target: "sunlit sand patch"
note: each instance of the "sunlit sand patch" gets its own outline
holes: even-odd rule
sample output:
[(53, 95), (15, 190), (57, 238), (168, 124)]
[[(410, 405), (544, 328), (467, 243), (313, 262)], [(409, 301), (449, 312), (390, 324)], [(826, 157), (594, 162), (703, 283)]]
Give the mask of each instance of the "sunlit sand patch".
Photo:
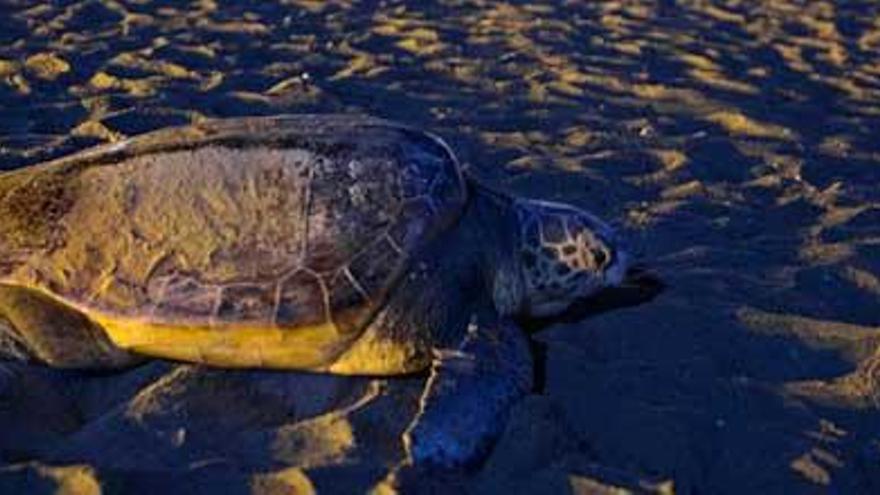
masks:
[(790, 314), (774, 313), (750, 307), (741, 307), (736, 314), (738, 319), (751, 330), (763, 335), (784, 336), (796, 338), (811, 348), (836, 351), (853, 363), (858, 363), (874, 355), (880, 347), (880, 328), (858, 325), (836, 321), (823, 320)]
[(860, 49), (869, 52), (880, 49), (880, 19), (875, 19), (874, 24), (874, 30), (867, 30), (858, 38), (857, 43)]
[[(587, 476), (575, 475), (569, 475), (568, 482), (572, 495), (621, 495), (633, 493), (629, 487), (619, 486), (609, 482), (604, 482)], [(647, 494), (662, 495), (673, 495), (675, 492), (675, 485), (673, 481), (668, 481), (657, 483), (645, 483), (638, 486), (639, 492)], [(611, 473), (622, 477), (624, 477), (626, 473)]]
[(736, 111), (720, 111), (707, 114), (706, 119), (710, 122), (720, 125), (728, 132), (735, 135), (740, 135), (752, 137), (783, 139), (796, 139), (796, 135), (791, 130), (781, 126), (770, 124), (760, 122)]
[(283, 494), (306, 495), (313, 495), (317, 492), (313, 484), (304, 471), (297, 467), (292, 467), (273, 472), (257, 474), (252, 479), (250, 488), (253, 495), (274, 495)]
[(198, 79), (199, 75), (195, 72), (187, 68), (176, 63), (159, 60), (154, 60), (139, 54), (130, 53), (123, 53), (115, 57), (110, 61), (110, 65), (115, 65), (128, 68), (137, 69), (162, 75), (174, 79)]
[(880, 353), (875, 339), (873, 343), (874, 354), (857, 363), (856, 369), (851, 372), (835, 378), (797, 381), (786, 383), (782, 388), (787, 394), (827, 406), (838, 408), (843, 407), (855, 410), (877, 410), (880, 406)]
[(719, 71), (713, 70), (691, 69), (688, 73), (697, 80), (705, 84), (718, 89), (745, 94), (754, 95), (759, 94), (759, 89), (753, 85), (734, 80), (730, 76)]
[(687, 72), (695, 80), (712, 87), (723, 90), (751, 95), (759, 94), (760, 90), (753, 85), (736, 79), (735, 77), (725, 72), (722, 66), (710, 57), (700, 54), (685, 52), (678, 52), (678, 58), (684, 62), (690, 67)]
[(38, 78), (48, 80), (55, 80), (61, 75), (70, 71), (70, 66), (68, 62), (54, 53), (41, 53), (31, 56), (25, 60), (25, 67)]
[(57, 494), (96, 495), (101, 495), (101, 484), (93, 468), (84, 464), (77, 464), (65, 466), (57, 466), (37, 465), (35, 470), (43, 476), (52, 480), (57, 484), (55, 489)]
[(681, 151), (674, 149), (651, 149), (647, 151), (649, 156), (658, 162), (659, 167), (656, 171), (636, 176), (626, 177), (626, 182), (639, 186), (660, 185), (672, 180), (677, 171), (685, 167), (688, 159), (687, 155)]
[(21, 73), (14, 73), (2, 79), (4, 83), (14, 89), (16, 93), (22, 96), (30, 95), (32, 91), (30, 85)]
[(384, 57), (378, 56), (370, 52), (357, 49), (353, 47), (347, 42), (342, 42), (337, 49), (338, 52), (349, 57), (347, 65), (339, 70), (329, 78), (332, 80), (348, 79), (353, 77), (374, 78), (384, 73), (389, 69), (389, 65), (382, 61)]
[(628, 227), (641, 230), (647, 229), (654, 226), (663, 219), (670, 218), (674, 218), (678, 211), (688, 204), (686, 200), (666, 198), (660, 201), (642, 204), (628, 208), (626, 212), (626, 223)]
[(117, 78), (104, 72), (97, 72), (92, 78), (89, 83), (89, 84), (97, 89), (111, 89), (119, 87), (122, 87), (121, 81)]
[(687, 52), (679, 53), (679, 58), (684, 62), (696, 69), (700, 69), (700, 70), (716, 72), (720, 70), (720, 66), (713, 60), (707, 56), (699, 54)]
[(819, 150), (826, 155), (838, 157), (846, 157), (853, 147), (851, 141), (848, 136), (843, 135), (827, 136), (823, 139), (819, 146)]
[[(301, 103), (308, 102), (318, 102), (324, 94), (318, 86), (311, 83), (301, 75), (297, 75), (278, 82), (265, 91), (265, 95), (272, 97), (277, 97), (282, 98), (288, 102), (296, 101)], [(268, 98), (267, 102), (271, 104), (275, 101)]]
[(512, 132), (483, 132), (481, 135), (482, 140), (489, 145), (504, 148), (509, 148), (523, 150), (535, 144), (542, 143), (547, 143), (548, 139), (546, 135), (540, 132), (530, 132), (514, 131)]
[(673, 186), (662, 191), (660, 196), (666, 199), (682, 199), (703, 193), (705, 189), (703, 185), (700, 181), (695, 180)]
[(651, 153), (658, 158), (663, 165), (663, 168), (668, 171), (673, 171), (681, 168), (687, 163), (687, 155), (682, 151), (674, 149), (657, 149), (655, 150), (651, 150)]
[[(777, 143), (764, 140), (744, 139), (734, 141), (734, 146), (739, 153), (755, 161), (756, 165), (760, 165), (760, 176), (756, 179), (772, 177), (777, 181), (777, 186), (789, 181), (796, 181), (802, 187), (794, 192), (795, 198), (807, 193), (810, 187), (802, 182), (803, 159), (798, 156), (786, 153), (779, 153)], [(779, 195), (778, 204), (786, 204), (789, 199), (784, 192)]]
[(105, 141), (109, 141), (112, 142), (121, 140), (124, 136), (123, 135), (108, 128), (100, 122), (91, 120), (90, 121), (86, 121), (71, 130), (71, 134), (75, 136), (88, 137), (95, 137)]
[(573, 126), (562, 130), (557, 138), (547, 132), (531, 131), (493, 132), (487, 131), (480, 134), (481, 139), (495, 148), (517, 152), (520, 156), (507, 161), (506, 165), (511, 169), (558, 170), (587, 173), (585, 164), (592, 161), (600, 161), (614, 156), (616, 152), (609, 150), (590, 151), (594, 147), (600, 145), (601, 140), (587, 128), (582, 126)]
[(451, 56), (441, 59), (427, 60), (424, 67), (453, 81), (464, 83), (471, 88), (497, 94), (505, 94), (513, 84), (509, 81), (493, 80), (487, 75), (487, 67), (476, 60), (466, 57)]
[(379, 23), (373, 28), (373, 32), (380, 35), (397, 38), (396, 46), (417, 55), (433, 55), (443, 50), (445, 46), (436, 30), (426, 26), (426, 22), (413, 19), (388, 17), (380, 16), (378, 19)]
[(742, 25), (746, 23), (746, 17), (742, 15), (719, 6), (700, 1), (688, 1), (687, 3), (692, 9), (697, 11), (701, 14), (719, 21), (737, 25)]
[(403, 38), (395, 44), (396, 46), (418, 55), (431, 55), (444, 49), (444, 44), (439, 42), (436, 32), (423, 29), (416, 29), (405, 34)]
[(118, 78), (102, 71), (97, 73), (89, 80), (88, 85), (95, 89), (100, 91), (115, 90), (124, 90), (133, 96), (142, 97), (151, 96), (157, 91), (157, 87), (160, 83), (160, 78), (144, 78), (140, 79), (122, 78)]
[(183, 53), (192, 54), (204, 59), (213, 59), (217, 58), (219, 45), (215, 43), (210, 44), (205, 44), (185, 45), (177, 46), (176, 49)]
[(845, 243), (821, 243), (818, 241), (811, 241), (802, 247), (799, 252), (800, 257), (804, 260), (815, 265), (828, 265), (841, 262), (851, 258), (855, 255), (855, 249), (851, 244)]
[(834, 207), (825, 212), (819, 219), (819, 223), (823, 229), (845, 224), (862, 213), (870, 209), (870, 206), (864, 205), (858, 205), (860, 206), (848, 207)]
[(565, 129), (564, 131), (564, 144), (569, 150), (582, 149), (588, 147), (596, 142), (597, 140), (595, 133), (588, 128), (583, 126), (573, 126)]
[(376, 400), (383, 393), (382, 386), (374, 380), (369, 386), (364, 395), (351, 405), (336, 411), (334, 411), (281, 428), (277, 431), (273, 445), (273, 459), (302, 468), (310, 468), (339, 463), (355, 448), (357, 440), (349, 415)]
[[(489, 45), (500, 44), (513, 52), (537, 60), (537, 69), (518, 70), (520, 64), (515, 64), (510, 67), (529, 89), (527, 94), (530, 101), (544, 103), (572, 104), (569, 98), (577, 98), (583, 96), (583, 89), (579, 86), (587, 79), (577, 69), (578, 64), (562, 53), (545, 49), (535, 38), (540, 36), (548, 37), (562, 41), (569, 39), (571, 27), (553, 18), (543, 17), (553, 9), (548, 6), (525, 6), (521, 7), (504, 4), (500, 4), (489, 9), (480, 16), (470, 20), (476, 23), (476, 28), (469, 34), (468, 41), (476, 45)], [(536, 16), (540, 16), (540, 22), (536, 22)], [(481, 69), (472, 73), (482, 73)]]
[(33, 470), (38, 476), (43, 477), (42, 482), (49, 481), (54, 484), (54, 493), (61, 495), (100, 495), (102, 491), (101, 484), (94, 468), (85, 464), (55, 465), (50, 465), (33, 462), (14, 466), (11, 470), (7, 468), (6, 472)]
[(18, 72), (19, 67), (18, 63), (10, 60), (0, 59), (0, 77), (7, 77), (12, 75)]
[[(848, 280), (859, 289), (870, 293), (880, 298), (880, 280), (876, 275), (870, 271), (852, 266), (845, 266), (842, 271), (844, 278)], [(880, 299), (876, 300), (879, 306), (880, 304)]]
[(629, 84), (618, 80), (611, 88), (627, 92), (638, 98), (649, 101), (663, 101), (677, 104), (681, 109), (692, 108), (704, 108), (711, 105), (705, 96), (699, 92), (695, 90), (683, 88), (656, 83), (643, 83)]
[(205, 20), (196, 24), (209, 32), (226, 33), (232, 33), (252, 35), (264, 35), (270, 31), (270, 27), (258, 21), (235, 21), (221, 22)]
[(292, 0), (292, 4), (313, 13), (319, 13), (328, 9), (336, 7), (343, 7), (350, 6), (351, 1), (347, 0)]
[(336, 414), (331, 414), (300, 422), (289, 428), (283, 428), (278, 432), (274, 449), (274, 457), (280, 461), (302, 467), (317, 467), (339, 463), (354, 447), (355, 441), (353, 429), (347, 418)]
[(823, 464), (830, 464), (830, 467), (840, 467), (843, 463), (829, 452), (822, 449), (815, 448), (793, 460), (790, 465), (792, 470), (802, 476), (813, 484), (826, 486), (830, 484), (832, 478), (828, 470)]

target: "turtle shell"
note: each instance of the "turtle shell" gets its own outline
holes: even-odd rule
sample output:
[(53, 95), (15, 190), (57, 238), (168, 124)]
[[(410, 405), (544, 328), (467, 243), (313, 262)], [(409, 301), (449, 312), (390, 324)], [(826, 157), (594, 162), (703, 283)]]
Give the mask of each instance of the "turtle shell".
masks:
[(466, 202), (466, 189), (458, 162), (443, 141), (427, 133), (377, 119), (344, 115), (304, 115), (211, 120), (190, 126), (160, 130), (0, 177), (0, 257), (4, 258), (2, 282), (37, 289), (82, 312), (104, 327), (116, 345), (146, 354), (223, 365), (264, 366), (316, 369), (340, 353), (359, 333), (406, 269), (412, 253), (454, 222)]

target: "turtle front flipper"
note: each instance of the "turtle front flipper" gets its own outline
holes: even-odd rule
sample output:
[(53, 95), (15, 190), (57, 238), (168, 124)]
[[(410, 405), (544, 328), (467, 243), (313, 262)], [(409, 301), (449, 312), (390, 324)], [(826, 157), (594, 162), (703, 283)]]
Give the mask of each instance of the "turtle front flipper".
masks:
[(116, 368), (137, 363), (140, 359), (115, 346), (109, 339), (103, 329), (76, 310), (35, 290), (11, 285), (0, 285), (0, 359), (41, 362), (58, 368)]
[(457, 349), (436, 350), (430, 377), (421, 401), (419, 414), (403, 436), (410, 463), (421, 468), (457, 468), (473, 464), (485, 454), (504, 427), (510, 407), (531, 390), (533, 377), (532, 359), (525, 334), (515, 323), (505, 318), (487, 322), (474, 321)]

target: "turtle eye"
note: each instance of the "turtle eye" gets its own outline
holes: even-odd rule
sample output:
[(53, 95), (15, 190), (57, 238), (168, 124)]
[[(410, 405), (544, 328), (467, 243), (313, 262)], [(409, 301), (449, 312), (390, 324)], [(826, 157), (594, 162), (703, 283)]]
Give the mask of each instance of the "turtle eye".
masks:
[(603, 267), (608, 260), (608, 256), (605, 250), (601, 248), (591, 248), (591, 253), (597, 266)]

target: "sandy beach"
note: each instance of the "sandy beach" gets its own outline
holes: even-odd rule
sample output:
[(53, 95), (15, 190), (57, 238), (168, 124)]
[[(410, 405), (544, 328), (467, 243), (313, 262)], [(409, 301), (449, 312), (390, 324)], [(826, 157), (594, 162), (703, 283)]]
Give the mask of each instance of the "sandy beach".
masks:
[[(637, 256), (646, 276), (556, 320), (527, 322), (537, 365), (535, 390), (515, 407), (505, 431), (484, 463), (476, 469), (424, 482), (439, 493), (880, 493), (880, 3), (867, 1), (502, 2), (445, 0), (438, 2), (387, 1), (157, 2), (98, 0), (54, 2), (0, 0), (0, 170), (13, 170), (153, 129), (216, 117), (315, 112), (365, 113), (432, 130), (447, 140), (472, 174), (497, 187), (528, 197), (570, 202), (615, 222)], [(415, 412), (426, 375), (377, 379), (266, 371), (229, 371), (154, 360), (121, 373), (66, 372), (16, 364), (0, 369), (0, 472), (0, 493), (384, 493), (383, 479), (404, 454), (399, 438)]]

